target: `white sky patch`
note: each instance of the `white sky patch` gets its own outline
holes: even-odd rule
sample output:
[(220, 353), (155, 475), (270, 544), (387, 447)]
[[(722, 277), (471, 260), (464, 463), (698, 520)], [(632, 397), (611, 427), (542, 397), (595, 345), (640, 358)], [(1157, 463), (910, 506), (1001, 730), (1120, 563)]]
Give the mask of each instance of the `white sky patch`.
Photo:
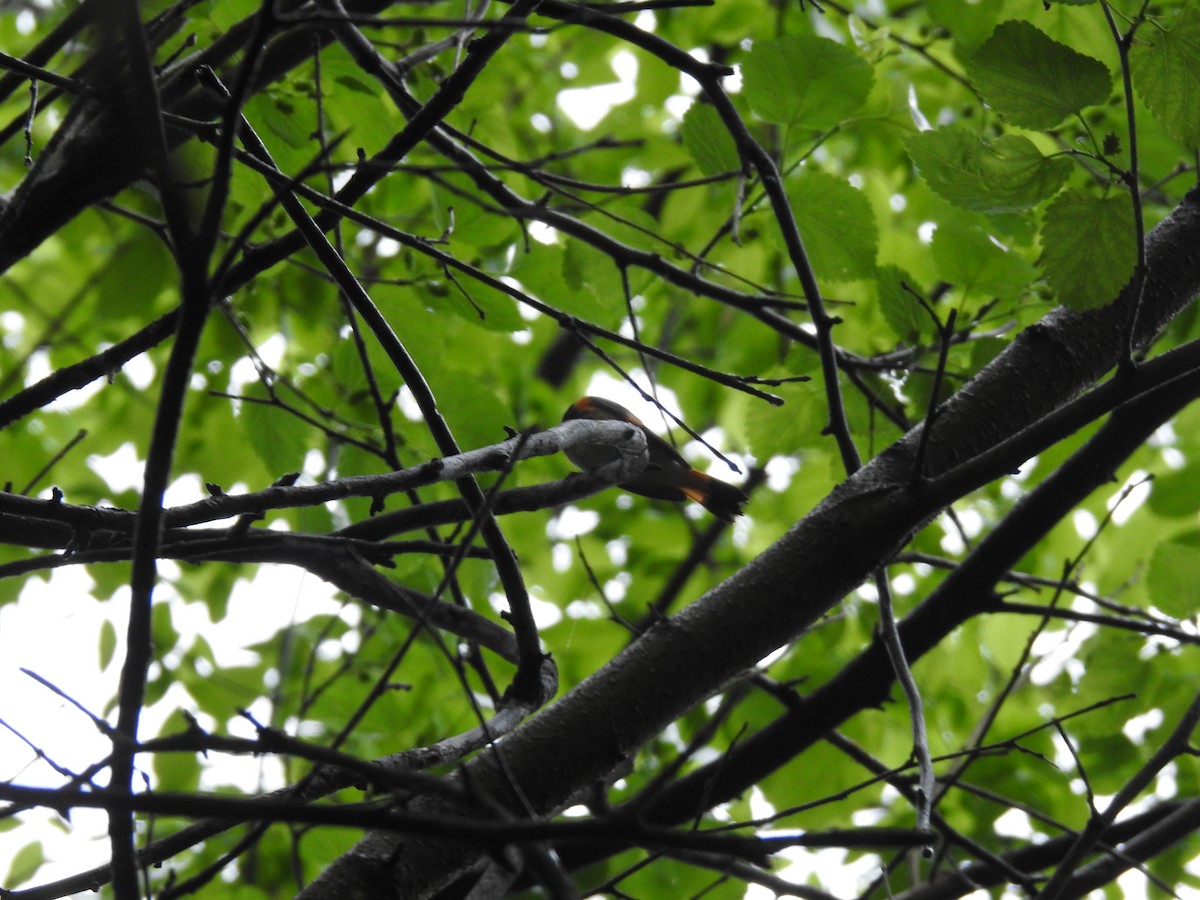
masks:
[(534, 221), (527, 224), (526, 228), (530, 237), (537, 242), (546, 245), (553, 245), (559, 243), (558, 231), (554, 228), (544, 223)]
[(722, 79), (722, 84), (728, 94), (736, 94), (740, 93), (743, 85), (743, 76), (740, 66), (734, 66), (733, 74), (726, 76)]
[(1155, 782), (1154, 793), (1158, 799), (1166, 801), (1174, 799), (1178, 794), (1178, 786), (1177, 779), (1178, 769), (1176, 763), (1170, 762), (1159, 772)]
[(634, 167), (627, 167), (622, 170), (621, 177), (622, 186), (628, 188), (636, 189), (648, 186), (651, 182), (651, 175), (646, 170)]
[(570, 541), (579, 536), (585, 535), (595, 529), (599, 523), (600, 518), (597, 512), (589, 510), (583, 510), (573, 506), (566, 506), (560, 515), (551, 518), (547, 523), (546, 530), (548, 538), (553, 541)]
[[(700, 96), (702, 89), (700, 83), (689, 74), (680, 73), (680, 92), (685, 100)], [(690, 56), (706, 64), (709, 60), (708, 52), (703, 48), (694, 48), (688, 51)]]
[(630, 584), (631, 578), (627, 572), (621, 572), (614, 578), (607, 581), (603, 584), (604, 596), (610, 602), (616, 604), (624, 600), (627, 594), (628, 585)]
[(665, 111), (676, 120), (681, 120), (693, 103), (694, 101), (690, 96), (676, 94), (668, 97), (664, 104)]
[(994, 822), (993, 827), (997, 835), (1010, 838), (1029, 839), (1033, 833), (1032, 825), (1028, 814), (1021, 810), (1013, 808), (1008, 810), (997, 818)]
[(982, 533), (984, 526), (984, 521), (982, 516), (979, 512), (972, 508), (958, 509), (958, 521), (968, 538), (976, 538)]
[(947, 518), (943, 525), (944, 530), (939, 545), (942, 551), (948, 555), (953, 556), (957, 556), (963, 553), (966, 549), (966, 545), (963, 541), (960, 533)]
[(25, 362), (25, 385), (27, 389), (30, 384), (36, 384), (54, 370), (50, 366), (50, 355), (44, 350), (34, 350)]
[[(257, 383), (258, 379), (258, 369), (252, 360), (248, 357), (242, 357), (231, 366), (229, 377), (229, 392), (233, 394), (240, 394), (247, 384)], [(235, 408), (239, 408), (240, 401), (235, 401)]]
[(114, 494), (140, 488), (142, 484), (143, 461), (138, 459), (133, 443), (127, 442), (120, 446), (112, 453), (106, 456), (95, 454), (87, 456), (87, 462), (89, 469), (103, 480), (106, 485)]
[[(655, 406), (649, 403), (625, 381), (616, 379), (606, 372), (596, 372), (586, 388), (586, 395), (602, 397), (622, 405), (640, 419), (651, 431), (661, 434), (667, 430), (667, 425), (663, 420), (663, 415)], [(664, 387), (659, 387), (656, 395), (665, 408), (677, 416), (682, 414), (674, 392)], [(638, 384), (646, 385), (645, 373), (638, 368), (629, 373)]]
[(25, 317), (14, 311), (0, 312), (0, 340), (6, 348), (14, 348), (22, 341), (25, 324)]
[(421, 421), (422, 417), (421, 411), (411, 391), (407, 385), (402, 385), (397, 398), (396, 406), (408, 421)]
[(627, 51), (620, 51), (614, 55), (611, 66), (618, 81), (612, 83), (581, 88), (571, 88), (560, 91), (556, 99), (557, 106), (580, 130), (587, 131), (596, 127), (615, 106), (627, 103), (636, 96), (636, 80), (638, 69), (638, 62), (635, 56)]
[(1171, 470), (1179, 470), (1185, 466), (1187, 459), (1185, 455), (1175, 447), (1162, 447), (1160, 456), (1164, 464)]
[(599, 602), (592, 600), (573, 600), (566, 606), (565, 615), (572, 620), (599, 620), (605, 618), (608, 614), (604, 606)]
[(177, 478), (171, 482), (164, 494), (164, 507), (178, 506), (206, 499), (209, 495), (203, 486), (199, 476), (194, 473), (188, 473)]
[(1098, 528), (1098, 523), (1094, 515), (1090, 512), (1086, 510), (1075, 510), (1072, 516), (1072, 522), (1079, 537), (1084, 540), (1089, 540), (1096, 535)]
[(1123, 525), (1149, 497), (1151, 492), (1151, 483), (1148, 479), (1145, 471), (1139, 469), (1130, 474), (1121, 488), (1110, 497), (1106, 505), (1108, 509), (1112, 511), (1112, 520), (1115, 525)]
[(574, 552), (571, 546), (564, 543), (556, 543), (552, 549), (552, 567), (555, 572), (561, 573), (567, 571), (571, 566), (574, 556)]
[(287, 342), (282, 334), (276, 333), (256, 347), (259, 356), (265, 364), (272, 368), (277, 368), (283, 360), (287, 347)]
[(800, 461), (792, 457), (782, 456), (776, 456), (767, 461), (764, 467), (766, 475), (766, 485), (769, 490), (780, 494), (789, 487), (794, 477), (800, 470)]
[(556, 604), (536, 596), (530, 596), (530, 605), (535, 624), (539, 630), (547, 629), (561, 622), (563, 618), (563, 612)]
[(1044, 632), (1035, 639), (1032, 654), (1039, 659), (1030, 671), (1030, 680), (1034, 685), (1043, 686), (1049, 683), (1065, 671), (1073, 683), (1078, 683), (1085, 671), (1083, 663), (1077, 658), (1084, 643), (1094, 635), (1098, 627), (1089, 623), (1080, 623), (1066, 631)]
[[(64, 567), (52, 572), (47, 583), (39, 578), (27, 579), (18, 600), (0, 607), (0, 716), (59, 764), (79, 772), (111, 752), (111, 745), (78, 710), (20, 671), (23, 666), (39, 674), (98, 716), (115, 693), (124, 651), (128, 589), (118, 590), (110, 601), (99, 602), (90, 595), (95, 584), (82, 568)], [(106, 814), (101, 810), (73, 809), (69, 826), (48, 810), (22, 813), (23, 827), (0, 834), (0, 860), (9, 860), (35, 836), (43, 845), (47, 863), (38, 873), (37, 880), (44, 883), (108, 861)], [(7, 729), (0, 730), (0, 779), (45, 787), (60, 787), (64, 780)], [(117, 635), (115, 655), (109, 667), (100, 673), (97, 638), (104, 620), (112, 620)]]
[[(47, 583), (39, 578), (28, 578), (17, 601), (0, 607), (0, 715), (60, 764), (79, 771), (105, 756), (112, 747), (81, 713), (19, 670), (26, 667), (51, 683), (99, 716), (116, 690), (119, 661), (122, 657), (128, 602), (128, 589), (118, 590), (109, 602), (98, 602), (90, 595), (95, 584), (82, 568), (64, 567), (53, 571)], [(44, 763), (35, 761), (31, 750), (6, 730), (0, 731), (0, 779), (18, 778), (24, 785), (59, 786), (62, 779)], [(106, 619), (112, 619), (118, 637), (114, 663), (100, 676), (97, 636)], [(55, 628), (45, 627), (48, 620), (55, 622)]]
[(153, 362), (144, 354), (135, 357), (122, 365), (121, 372), (130, 382), (137, 390), (144, 390), (150, 387), (156, 376), (156, 369)]
[(1135, 716), (1128, 720), (1122, 728), (1122, 732), (1132, 743), (1140, 745), (1143, 741), (1147, 733), (1158, 728), (1163, 724), (1164, 716), (1160, 709), (1154, 708), (1143, 714)]

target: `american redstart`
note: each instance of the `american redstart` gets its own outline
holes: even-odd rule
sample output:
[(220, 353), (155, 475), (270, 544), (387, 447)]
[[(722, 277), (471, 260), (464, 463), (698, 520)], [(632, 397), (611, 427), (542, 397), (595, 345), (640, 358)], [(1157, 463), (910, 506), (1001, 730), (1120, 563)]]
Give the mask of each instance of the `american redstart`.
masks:
[[(570, 406), (563, 417), (564, 421), (581, 418), (624, 421), (639, 426), (645, 435), (648, 451), (647, 467), (635, 478), (619, 485), (622, 489), (647, 497), (679, 502), (690, 499), (699, 503), (715, 516), (727, 522), (732, 522), (748, 499), (740, 489), (695, 469), (666, 441), (652, 432), (634, 415), (618, 404), (602, 398), (585, 396)], [(610, 459), (608, 452), (598, 455), (585, 446), (578, 445), (566, 452), (568, 459), (585, 471), (596, 468)]]

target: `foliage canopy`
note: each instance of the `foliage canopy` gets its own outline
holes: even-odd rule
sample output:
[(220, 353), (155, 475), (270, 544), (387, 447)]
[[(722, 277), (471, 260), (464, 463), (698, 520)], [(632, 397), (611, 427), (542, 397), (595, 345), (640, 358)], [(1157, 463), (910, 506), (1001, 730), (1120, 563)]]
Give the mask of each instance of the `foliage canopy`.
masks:
[[(13, 653), (49, 686), (22, 679), (20, 693), (80, 698), (98, 686), (103, 751), (83, 751), (5, 708), (6, 898), (60, 897), (100, 884), (114, 896), (565, 897), (961, 896), (978, 889), (1065, 898), (1133, 877), (1179, 892), (1200, 890), (1200, 771), (1189, 740), (1200, 710), (1196, 686), (1200, 351), (1193, 299), (1200, 285), (1200, 12), (1189, 0), (841, 2), (383, 2), (379, 0), (80, 0), (3, 14), (0, 248), (0, 612)], [(558, 450), (572, 441), (612, 444), (641, 466), (639, 433), (581, 421), (554, 429), (570, 401), (588, 392), (643, 399), (638, 414), (701, 468), (744, 485), (752, 500), (732, 527), (688, 508), (607, 490), (631, 469), (573, 473)], [(48, 869), (45, 812), (103, 809), (106, 865)], [(86, 654), (62, 654), (63, 635), (32, 630), (29, 607), (56, 596), (88, 622)], [(87, 817), (55, 820), (75, 846), (88, 841)], [(329, 595), (299, 605), (295, 572)]]

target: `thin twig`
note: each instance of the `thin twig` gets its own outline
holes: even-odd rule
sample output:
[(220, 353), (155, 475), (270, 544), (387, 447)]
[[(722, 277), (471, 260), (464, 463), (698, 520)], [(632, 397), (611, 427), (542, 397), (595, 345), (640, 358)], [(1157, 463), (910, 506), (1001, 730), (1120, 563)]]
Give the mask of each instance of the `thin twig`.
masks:
[[(929, 832), (932, 805), (934, 796), (935, 778), (925, 722), (924, 706), (919, 689), (907, 660), (894, 613), (891, 590), (885, 570), (880, 570), (874, 578), (879, 597), (882, 640), (907, 701), (913, 738), (913, 752), (919, 767), (919, 787), (916, 799), (916, 829), (922, 833)], [(931, 855), (927, 848), (926, 855)]]

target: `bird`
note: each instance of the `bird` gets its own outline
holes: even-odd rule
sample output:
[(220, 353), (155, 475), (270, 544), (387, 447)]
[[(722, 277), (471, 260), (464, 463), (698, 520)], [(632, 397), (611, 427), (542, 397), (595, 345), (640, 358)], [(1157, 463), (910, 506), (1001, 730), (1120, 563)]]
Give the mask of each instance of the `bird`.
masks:
[[(678, 502), (690, 499), (700, 504), (712, 514), (725, 522), (732, 522), (748, 499), (745, 493), (735, 486), (708, 475), (694, 468), (665, 440), (651, 431), (632, 413), (617, 403), (600, 397), (584, 396), (571, 405), (563, 416), (563, 422), (575, 419), (616, 420), (628, 422), (640, 428), (645, 436), (648, 452), (648, 462), (644, 470), (636, 477), (619, 485), (625, 491), (652, 498)], [(610, 454), (598, 455), (585, 446), (577, 445), (565, 452), (568, 459), (581, 469), (590, 470), (609, 460)]]

